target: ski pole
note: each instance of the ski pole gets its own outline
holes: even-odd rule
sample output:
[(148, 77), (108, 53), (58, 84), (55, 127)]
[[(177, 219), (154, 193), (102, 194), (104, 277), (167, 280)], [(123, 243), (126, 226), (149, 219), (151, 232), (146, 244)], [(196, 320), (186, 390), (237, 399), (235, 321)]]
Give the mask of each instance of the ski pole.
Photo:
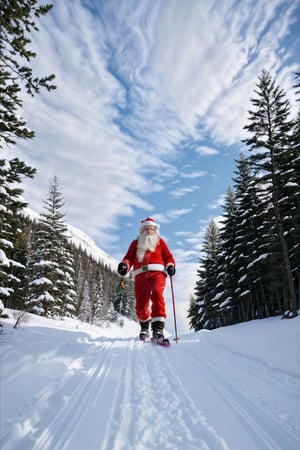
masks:
[(173, 281), (171, 275), (170, 277), (170, 281), (172, 297), (173, 309), (174, 320), (175, 332), (175, 340), (177, 344), (179, 339), (179, 337), (178, 339), (177, 330), (176, 318), (175, 303), (174, 296)]

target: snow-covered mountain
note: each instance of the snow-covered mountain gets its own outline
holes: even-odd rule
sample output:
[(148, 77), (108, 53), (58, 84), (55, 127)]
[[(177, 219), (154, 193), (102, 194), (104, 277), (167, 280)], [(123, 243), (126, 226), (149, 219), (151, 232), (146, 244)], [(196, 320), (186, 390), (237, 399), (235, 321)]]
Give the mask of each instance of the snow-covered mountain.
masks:
[[(92, 257), (95, 261), (100, 262), (108, 266), (113, 270), (117, 270), (117, 266), (118, 262), (114, 258), (97, 246), (97, 244), (87, 235), (82, 231), (77, 228), (66, 223), (68, 231), (68, 235), (70, 236), (70, 240), (76, 247), (81, 248), (86, 251), (88, 255)], [(38, 221), (41, 216), (30, 208), (24, 208), (23, 212), (25, 216), (29, 217), (33, 221)]]
[(29, 321), (21, 328), (13, 329), (13, 311), (7, 310), (10, 318), (4, 320), (4, 333), (0, 335), (1, 385), (0, 450), (246, 450), (299, 450), (300, 443), (300, 317), (284, 321), (278, 317), (250, 322), (211, 331), (203, 331), (180, 336), (178, 344), (173, 341), (169, 349), (137, 341), (138, 324), (125, 319), (123, 328), (112, 323), (109, 327), (100, 328), (72, 319), (57, 321), (29, 314)]
[(67, 224), (68, 231), (71, 237), (71, 241), (73, 242), (76, 247), (80, 247), (86, 251), (89, 256), (90, 256), (95, 260), (101, 262), (109, 267), (113, 270), (117, 270), (118, 261), (117, 261), (107, 253), (97, 246), (96, 244), (90, 237), (80, 230), (72, 226)]

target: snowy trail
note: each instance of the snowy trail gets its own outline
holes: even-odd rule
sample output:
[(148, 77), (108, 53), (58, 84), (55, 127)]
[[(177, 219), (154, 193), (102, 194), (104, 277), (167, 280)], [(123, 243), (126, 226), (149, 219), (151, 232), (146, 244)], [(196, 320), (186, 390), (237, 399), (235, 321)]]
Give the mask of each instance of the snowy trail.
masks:
[[(248, 367), (254, 362), (240, 358), (233, 354), (218, 353), (215, 347), (213, 352), (210, 347), (203, 359), (194, 356), (185, 348), (185, 354), (198, 369), (201, 379), (197, 378), (201, 384), (208, 383), (220, 397), (214, 402), (214, 409), (220, 402), (220, 407), (228, 421), (228, 416), (232, 414), (232, 428), (226, 442), (232, 441), (232, 429), (243, 428), (245, 433), (238, 433), (244, 437), (239, 444), (232, 442), (229, 448), (265, 449), (279, 450), (299, 448), (299, 417), (297, 408), (299, 412), (299, 379), (291, 374), (277, 374), (273, 372), (263, 374), (261, 364), (257, 362), (257, 367), (251, 372)], [(282, 409), (275, 403), (280, 395), (286, 396), (288, 405), (294, 404), (295, 418), (294, 423), (290, 423), (287, 411)], [(228, 361), (230, 361), (230, 371), (226, 370), (226, 366), (229, 366)], [(191, 363), (187, 363), (187, 367), (191, 367)], [(205, 405), (202, 410), (206, 410)], [(256, 382), (259, 378), (260, 383)]]
[[(291, 371), (271, 368), (259, 358), (240, 353), (227, 346), (215, 342), (207, 334), (191, 334), (182, 338), (178, 344), (172, 343), (171, 348), (164, 348), (130, 338), (91, 337), (87, 334), (36, 328), (21, 330), (4, 342), (0, 348), (3, 365), (1, 372), (3, 403), (5, 407), (1, 416), (1, 450), (203, 450), (295, 450), (299, 448), (300, 436), (300, 400), (299, 377)], [(16, 396), (12, 403), (6, 394), (14, 389)]]

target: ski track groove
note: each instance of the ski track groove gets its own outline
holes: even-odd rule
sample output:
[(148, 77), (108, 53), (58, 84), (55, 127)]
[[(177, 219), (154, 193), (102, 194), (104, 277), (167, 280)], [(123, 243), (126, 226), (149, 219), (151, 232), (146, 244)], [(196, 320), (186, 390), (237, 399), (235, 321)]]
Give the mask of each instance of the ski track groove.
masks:
[[(203, 377), (207, 379), (226, 401), (230, 407), (237, 415), (239, 419), (244, 425), (260, 450), (281, 450), (285, 449), (294, 450), (299, 450), (299, 442), (297, 438), (293, 436), (281, 425), (279, 421), (268, 415), (263, 411), (257, 407), (257, 403), (253, 403), (251, 397), (247, 397), (242, 387), (236, 384), (232, 384), (219, 373), (222, 373), (212, 362), (202, 359), (201, 363), (185, 349), (184, 352), (188, 357), (199, 369)], [(267, 430), (271, 430), (272, 435)]]
[(112, 405), (104, 435), (99, 440), (101, 443), (100, 449), (107, 449), (111, 450), (125, 448), (129, 450), (131, 437), (135, 436), (134, 435), (135, 422), (133, 417), (135, 404), (132, 404), (131, 400), (133, 393), (133, 381), (137, 347), (136, 339), (132, 339), (125, 349), (126, 353), (125, 362), (122, 369), (113, 399)]
[[(298, 405), (300, 405), (300, 397), (299, 392), (300, 384), (299, 377), (290, 372), (279, 369), (271, 369), (262, 361), (258, 359), (244, 356), (236, 352), (230, 351), (225, 345), (213, 343), (215, 358), (210, 363), (216, 372), (220, 366), (220, 361), (224, 361), (222, 368), (222, 373), (226, 376), (226, 360), (235, 365), (236, 370), (233, 372), (231, 367), (227, 378), (230, 380), (230, 384), (234, 386), (238, 386), (240, 391), (251, 400), (255, 399), (255, 404), (260, 406), (266, 414), (272, 417), (276, 416), (276, 420), (280, 423), (284, 418), (288, 418), (288, 413), (278, 408), (277, 404), (273, 401), (263, 399), (253, 387), (257, 385), (246, 381), (241, 386), (241, 381), (244, 377), (238, 375), (238, 371), (240, 370), (249, 377), (254, 377), (259, 379), (269, 386), (272, 385), (275, 393), (274, 396), (275, 401), (279, 392), (292, 400), (298, 399)], [(300, 435), (300, 423), (291, 424), (288, 420), (287, 422), (288, 432)], [(235, 375), (236, 379), (232, 378), (232, 373)], [(219, 354), (216, 353), (216, 347), (219, 352)]]
[(262, 360), (254, 358), (250, 356), (246, 356), (238, 352), (235, 352), (231, 350), (226, 346), (222, 344), (213, 343), (209, 340), (209, 344), (214, 346), (215, 350), (219, 352), (219, 356), (227, 360), (229, 356), (231, 361), (234, 361), (235, 365), (244, 370), (250, 371), (255, 374), (256, 377), (268, 383), (272, 383), (276, 387), (285, 391), (287, 395), (295, 396), (295, 395), (299, 396), (299, 377), (287, 371), (284, 371), (280, 369), (270, 369)]
[[(60, 379), (54, 376), (48, 380), (52, 383), (39, 390), (33, 398), (22, 405), (21, 405), (16, 417), (12, 424), (11, 428), (7, 428), (6, 432), (1, 434), (1, 450), (10, 449), (10, 437), (15, 433), (21, 433), (25, 437), (26, 433), (26, 429), (31, 429), (35, 427), (30, 424), (34, 424), (39, 420), (37, 411), (44, 408), (44, 406), (54, 393), (55, 389), (59, 387), (60, 383)], [(0, 354), (2, 358), (6, 353), (13, 353), (17, 356), (15, 362), (10, 362), (9, 366), (1, 368), (1, 374), (8, 384), (19, 377), (32, 370), (32, 366), (36, 366), (47, 361), (49, 356), (54, 357), (60, 352), (60, 349), (65, 347), (65, 343), (62, 343), (53, 350), (47, 352), (37, 359), (35, 359), (29, 354), (26, 359), (27, 363), (22, 367), (20, 369), (18, 362), (18, 353), (12, 345), (10, 345), (6, 352)], [(24, 444), (20, 447), (25, 450)], [(8, 373), (12, 373), (12, 375), (8, 377)], [(31, 415), (27, 412), (31, 410)], [(21, 340), (19, 344), (23, 344)], [(40, 341), (37, 345), (41, 345)], [(14, 448), (13, 450), (18, 450)]]
[[(100, 373), (103, 381), (106, 373), (102, 373), (102, 364), (109, 362), (103, 371), (109, 370), (110, 364), (110, 360), (113, 356), (111, 349), (112, 344), (107, 345), (107, 341), (100, 347), (105, 351), (100, 351), (93, 363), (90, 367), (84, 367), (83, 371), (87, 373), (83, 375), (81, 371), (77, 371), (57, 388), (56, 384), (52, 384), (46, 388), (41, 390), (35, 397), (34, 402), (30, 405), (29, 414), (27, 404), (24, 412), (15, 420), (20, 424), (32, 422), (32, 431), (25, 435), (20, 443), (20, 447), (11, 449), (10, 442), (10, 433), (14, 432), (13, 428), (4, 436), (2, 436), (2, 445), (1, 450), (46, 450), (51, 448), (51, 450), (63, 450), (64, 444), (72, 434), (72, 430), (76, 429), (80, 418), (89, 407), (94, 397), (94, 390), (101, 390), (101, 382), (98, 379)], [(60, 391), (64, 394), (69, 385), (70, 397), (68, 400), (60, 399), (60, 407), (56, 415), (57, 403), (57, 398), (59, 398)], [(53, 419), (49, 424), (47, 420), (49, 408), (51, 408), (51, 401), (55, 406), (54, 411), (52, 411)], [(39, 411), (39, 406), (42, 413), (41, 417), (37, 417), (35, 410)], [(86, 358), (90, 359), (91, 355), (87, 353)], [(81, 379), (77, 385), (78, 376)], [(55, 437), (55, 444), (52, 442)], [(45, 430), (41, 433), (40, 434), (40, 430)]]
[[(101, 346), (105, 350), (99, 352), (93, 365), (87, 371), (86, 375), (72, 394), (71, 398), (55, 417), (48, 427), (37, 440), (31, 450), (44, 450), (48, 449), (55, 450), (62, 450), (68, 447), (68, 442), (72, 437), (73, 433), (77, 428), (81, 418), (99, 396), (106, 373), (110, 370), (111, 362), (114, 356), (112, 350), (113, 344)], [(52, 436), (59, 436), (54, 445), (52, 443)]]
[(192, 450), (223, 450), (228, 449), (222, 439), (218, 436), (213, 428), (208, 425), (197, 409), (168, 361), (168, 353), (172, 349), (166, 349), (146, 343), (135, 342), (133, 356), (129, 358), (123, 374), (126, 383), (120, 383), (117, 390), (108, 424), (106, 436), (100, 450), (149, 450), (153, 449)]
[[(173, 393), (174, 401), (170, 416), (170, 421), (175, 435), (185, 432), (185, 437), (178, 447), (169, 447), (179, 449), (184, 448), (189, 449), (206, 449), (223, 450), (228, 449), (224, 441), (208, 423), (203, 415), (193, 401), (184, 385), (177, 373), (171, 364), (167, 353), (161, 352), (159, 348), (159, 362), (156, 354), (154, 358), (158, 367), (164, 368), (163, 378), (166, 382), (166, 386), (162, 388), (162, 393), (166, 398), (166, 408), (168, 411), (168, 399)], [(180, 424), (182, 428), (182, 432), (178, 433)], [(177, 423), (177, 415), (179, 415), (179, 423)], [(177, 349), (177, 347), (173, 347), (173, 351)], [(166, 390), (170, 392), (165, 395)]]
[[(185, 383), (184, 372), (181, 376), (176, 369), (178, 361), (189, 361), (202, 378), (217, 392), (260, 450), (298, 450), (298, 441), (295, 436), (299, 429), (297, 425), (292, 426), (284, 418), (287, 414), (266, 400), (249, 385), (240, 383), (241, 378), (237, 372), (232, 379), (232, 363), (237, 370), (272, 384), (274, 388), (283, 390), (287, 396), (300, 396), (295, 375), (279, 370), (273, 370), (254, 358), (242, 356), (220, 344), (204, 341), (205, 357), (196, 358), (188, 349), (188, 345), (174, 344), (168, 349), (131, 338), (126, 340), (112, 339), (97, 339), (86, 343), (90, 345), (81, 356), (82, 364), (80, 368), (62, 378), (52, 378), (48, 386), (39, 390), (29, 405), (23, 406), (14, 421), (26, 431), (16, 447), (9, 444), (14, 431), (14, 424), (3, 437), (1, 450), (71, 450), (84, 447), (89, 450), (229, 450), (225, 441), (209, 423), (197, 404), (193, 400)], [(205, 347), (214, 346), (214, 359), (210, 358)], [(38, 360), (43, 364), (54, 351), (50, 351)], [(81, 436), (81, 431), (91, 428), (91, 436)], [(17, 369), (11, 379), (22, 374), (24, 369)], [(56, 348), (56, 354), (60, 354), (64, 344)], [(226, 373), (228, 362), (231, 366)]]

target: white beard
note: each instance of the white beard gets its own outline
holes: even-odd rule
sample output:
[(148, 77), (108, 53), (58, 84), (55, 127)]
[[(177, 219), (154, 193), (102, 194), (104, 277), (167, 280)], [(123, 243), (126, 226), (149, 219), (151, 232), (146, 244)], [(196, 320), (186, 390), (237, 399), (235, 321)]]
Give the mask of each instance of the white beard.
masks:
[(138, 261), (141, 262), (143, 261), (145, 253), (149, 250), (150, 252), (154, 251), (158, 243), (160, 237), (157, 234), (153, 235), (149, 235), (141, 233), (138, 237), (137, 253)]

